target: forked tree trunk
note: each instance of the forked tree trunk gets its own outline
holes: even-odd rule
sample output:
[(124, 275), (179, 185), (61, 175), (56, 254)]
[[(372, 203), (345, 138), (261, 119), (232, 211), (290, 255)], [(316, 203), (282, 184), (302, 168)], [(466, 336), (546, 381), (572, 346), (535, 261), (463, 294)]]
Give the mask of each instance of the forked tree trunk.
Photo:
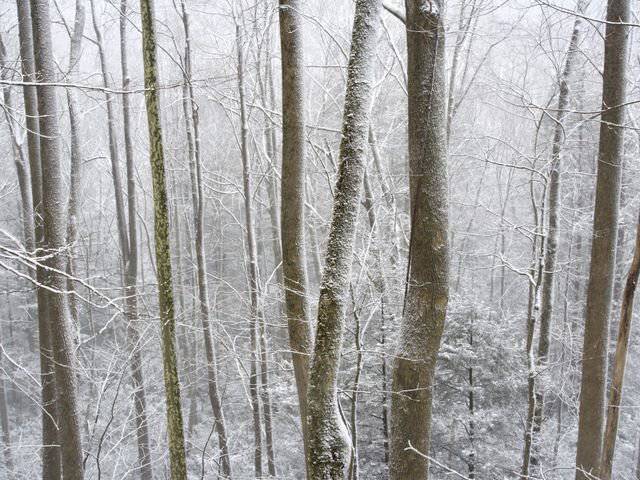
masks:
[[(56, 89), (52, 85), (39, 84), (37, 88), (40, 135), (44, 243), (52, 254), (45, 262), (47, 269), (44, 279), (45, 283), (51, 290), (47, 293), (48, 301), (47, 311), (55, 369), (56, 399), (58, 426), (58, 439), (60, 446), (62, 471), (66, 480), (79, 480), (83, 478), (83, 456), (81, 435), (79, 425), (80, 419), (76, 395), (76, 379), (73, 337), (71, 333), (67, 302), (65, 297), (66, 279), (63, 273), (66, 266), (64, 251), (66, 244), (66, 216), (64, 210), (62, 168)], [(51, 23), (48, 0), (31, 0), (31, 12), (35, 66), (38, 82), (47, 83), (54, 82), (56, 68), (54, 62), (51, 33)]]
[(156, 48), (156, 38), (152, 7), (152, 0), (140, 0), (145, 87), (145, 98), (149, 135), (154, 211), (154, 234), (162, 344), (162, 350), (166, 403), (168, 440), (169, 444), (170, 472), (172, 480), (186, 480), (187, 476), (181, 403), (175, 343), (175, 321), (169, 238), (169, 222), (167, 194), (161, 124), (157, 74)]
[(310, 480), (335, 480), (342, 479), (347, 465), (349, 438), (339, 410), (337, 391), (338, 374), (356, 230), (357, 218), (364, 174), (373, 85), (374, 66), (377, 32), (382, 5), (382, 0), (358, 0), (356, 4), (348, 68), (340, 149), (340, 163), (335, 193), (333, 211), (326, 254), (326, 264), (320, 288), (317, 330), (309, 378), (308, 401), (309, 454), (307, 459)]
[(608, 328), (613, 286), (621, 184), (621, 162), (624, 130), (620, 126), (624, 123), (625, 79), (629, 27), (623, 23), (630, 21), (630, 0), (608, 0), (604, 58), (602, 108), (601, 120), (591, 256), (585, 323), (576, 464), (576, 480), (587, 480), (591, 476), (599, 476), (602, 450), (607, 362)]
[(634, 255), (623, 292), (620, 321), (611, 377), (611, 383), (608, 403), (602, 455), (600, 476), (602, 480), (612, 480), (612, 470), (618, 426), (619, 415), (627, 356), (633, 311), (634, 297), (640, 271), (640, 216), (638, 217)]
[[(408, 116), (411, 228), (406, 291), (402, 324), (400, 329), (393, 375), (391, 413), (390, 478), (395, 480), (428, 479), (431, 426), (432, 393), (436, 362), (448, 304), (448, 199), (446, 153), (446, 101), (444, 33), (443, 22), (444, 1), (408, 0), (406, 14), (408, 69)], [(410, 445), (419, 452), (407, 450)]]
[(281, 195), (281, 235), (283, 283), (288, 330), (298, 398), (303, 436), (305, 458), (308, 452), (307, 398), (309, 374), (309, 357), (312, 340), (307, 299), (308, 285), (306, 263), (305, 217), (305, 143), (304, 62), (303, 30), (301, 12), (302, 3), (298, 0), (280, 0), (279, 16), (280, 20), (280, 41), (282, 64), (282, 113), (283, 117)]
[(203, 330), (205, 353), (207, 361), (208, 389), (208, 394), (213, 414), (220, 452), (220, 466), (221, 472), (225, 479), (231, 479), (232, 473), (228, 445), (225, 420), (218, 388), (216, 352), (211, 334), (206, 259), (204, 244), (204, 195), (202, 185), (202, 168), (200, 154), (200, 144), (198, 124), (198, 113), (191, 82), (192, 76), (191, 51), (189, 23), (189, 18), (185, 1), (181, 0), (181, 12), (185, 36), (185, 61), (184, 78), (185, 82), (183, 104), (188, 146), (194, 220), (199, 310)]

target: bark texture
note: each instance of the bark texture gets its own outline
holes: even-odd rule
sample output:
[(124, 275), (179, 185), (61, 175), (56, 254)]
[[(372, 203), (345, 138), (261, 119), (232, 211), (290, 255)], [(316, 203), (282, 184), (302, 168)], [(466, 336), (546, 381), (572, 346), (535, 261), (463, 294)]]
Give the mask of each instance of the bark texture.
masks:
[(139, 0), (142, 20), (142, 49), (144, 65), (145, 95), (150, 147), (150, 158), (153, 190), (155, 251), (161, 328), (163, 362), (171, 480), (183, 480), (187, 478), (182, 414), (175, 342), (175, 322), (169, 238), (169, 222), (167, 194), (162, 136), (157, 75), (156, 40), (152, 0)]
[(349, 438), (339, 410), (337, 391), (337, 381), (345, 319), (345, 314), (356, 230), (356, 223), (362, 188), (365, 165), (372, 94), (376, 38), (382, 4), (381, 0), (358, 0), (356, 4), (348, 68), (340, 151), (340, 163), (335, 193), (333, 211), (326, 254), (326, 263), (320, 287), (317, 330), (309, 378), (308, 401), (309, 454), (308, 459), (309, 478), (315, 480), (333, 480), (342, 479), (348, 463)]
[(308, 285), (306, 265), (305, 230), (305, 123), (304, 88), (304, 53), (302, 19), (300, 10), (303, 4), (298, 0), (280, 0), (280, 39), (282, 66), (282, 104), (283, 126), (282, 145), (281, 206), (281, 233), (283, 284), (290, 345), (299, 404), (305, 454), (308, 450), (307, 397), (309, 374), (310, 353), (312, 340), (307, 299)]
[[(82, 442), (79, 424), (80, 419), (76, 396), (76, 380), (74, 346), (65, 294), (66, 278), (62, 273), (66, 266), (66, 220), (63, 197), (62, 160), (58, 119), (58, 106), (55, 87), (47, 85), (37, 85), (42, 183), (42, 202), (44, 242), (51, 255), (45, 262), (47, 269), (44, 279), (45, 285), (51, 289), (47, 294), (47, 309), (53, 355), (56, 387), (56, 405), (58, 425), (58, 441), (60, 446), (62, 473), (64, 480), (79, 480), (83, 478), (83, 459)], [(51, 23), (48, 0), (31, 0), (31, 12), (34, 52), (34, 63), (38, 82), (47, 83), (54, 82), (56, 68), (54, 62), (51, 33)]]
[(609, 0), (608, 5), (604, 60), (602, 108), (597, 173), (591, 258), (587, 296), (582, 364), (582, 372), (576, 464), (576, 480), (586, 480), (591, 475), (599, 476), (604, 424), (604, 413), (607, 361), (608, 332), (615, 264), (615, 250), (618, 232), (619, 202), (621, 186), (621, 161), (623, 142), (623, 131), (620, 127), (624, 121), (625, 79), (629, 28), (619, 22), (630, 22), (630, 2), (626, 0)]
[(616, 346), (612, 369), (608, 404), (606, 412), (606, 424), (604, 436), (600, 476), (602, 480), (611, 480), (617, 433), (624, 378), (633, 312), (634, 298), (640, 270), (640, 216), (637, 225), (635, 248), (633, 258), (624, 289), (622, 298), (621, 313)]
[[(393, 372), (391, 410), (390, 479), (428, 479), (429, 460), (424, 456), (429, 455), (431, 427), (432, 393), (437, 354), (440, 346), (448, 301), (448, 201), (446, 147), (446, 96), (443, 15), (444, 1), (407, 0), (406, 7), (408, 90), (408, 128), (411, 229), (406, 292), (403, 315)], [(421, 454), (408, 450), (409, 444)]]

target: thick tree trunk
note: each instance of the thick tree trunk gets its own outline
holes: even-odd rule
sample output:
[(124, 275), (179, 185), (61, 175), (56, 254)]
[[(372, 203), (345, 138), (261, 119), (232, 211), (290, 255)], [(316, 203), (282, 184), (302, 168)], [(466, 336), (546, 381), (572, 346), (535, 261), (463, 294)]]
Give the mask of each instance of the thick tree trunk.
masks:
[[(37, 90), (40, 125), (40, 141), (42, 180), (43, 227), (45, 245), (53, 254), (45, 262), (48, 269), (44, 278), (45, 284), (53, 290), (47, 292), (48, 302), (47, 309), (55, 371), (57, 417), (59, 429), (58, 434), (64, 480), (79, 480), (83, 478), (83, 459), (82, 442), (79, 425), (80, 420), (76, 396), (76, 380), (73, 338), (71, 334), (65, 294), (66, 278), (62, 273), (65, 269), (66, 223), (63, 196), (62, 161), (59, 141), (58, 110), (55, 87), (47, 85), (38, 85)], [(55, 70), (51, 34), (51, 23), (48, 0), (31, 0), (31, 13), (33, 36), (35, 68), (38, 82), (49, 83), (55, 81)]]
[(633, 258), (624, 289), (622, 300), (620, 321), (611, 378), (611, 384), (610, 388), (602, 455), (600, 477), (604, 480), (610, 480), (612, 476), (612, 470), (616, 441), (620, 408), (631, 326), (635, 292), (640, 272), (640, 216), (637, 225), (635, 248)]
[(303, 4), (298, 0), (281, 0), (279, 13), (280, 19), (280, 40), (282, 63), (282, 110), (283, 120), (281, 194), (281, 235), (283, 283), (289, 338), (297, 390), (303, 436), (305, 456), (308, 452), (307, 396), (309, 376), (309, 358), (312, 340), (307, 299), (308, 285), (306, 264), (305, 215), (305, 140), (304, 69), (304, 52), (302, 19), (300, 10)]
[(630, 21), (630, 2), (626, 0), (609, 0), (608, 4), (605, 42), (602, 107), (598, 161), (591, 258), (585, 319), (585, 325), (576, 463), (576, 480), (586, 480), (591, 475), (599, 476), (602, 447), (607, 359), (608, 328), (614, 277), (615, 253), (618, 225), (619, 200), (621, 185), (621, 159), (624, 131), (620, 127), (624, 122), (625, 78), (629, 28), (623, 24)]
[(180, 392), (175, 344), (175, 322), (169, 238), (169, 228), (168, 207), (163, 148), (157, 75), (156, 46), (156, 37), (152, 6), (152, 0), (140, 0), (142, 32), (142, 50), (144, 63), (145, 95), (149, 135), (154, 207), (154, 234), (162, 344), (163, 361), (171, 480), (186, 480), (187, 476)]
[[(126, 301), (125, 309), (127, 321), (127, 337), (131, 352), (130, 367), (132, 381), (139, 468), (141, 480), (152, 480), (152, 473), (145, 389), (142, 368), (143, 361), (140, 346), (140, 336), (136, 324), (138, 320), (137, 282), (138, 259), (136, 189), (135, 184), (135, 160), (131, 135), (131, 126), (130, 97), (126, 93), (122, 98), (123, 130), (125, 150), (127, 189), (128, 225), (128, 254), (124, 267), (124, 277)], [(121, 0), (120, 9), (120, 43), (122, 86), (123, 91), (128, 90), (130, 81), (128, 70), (127, 47), (127, 27), (128, 23), (127, 0)]]
[[(411, 230), (405, 303), (393, 373), (391, 414), (390, 479), (395, 480), (428, 478), (429, 463), (426, 457), (430, 452), (432, 393), (437, 355), (443, 330), (448, 300), (448, 199), (446, 153), (446, 89), (444, 73), (445, 61), (443, 17), (444, 1), (407, 0), (407, 4), (408, 91), (409, 95), (408, 116), (411, 218)], [(409, 444), (423, 455), (406, 450)]]
[(231, 478), (232, 474), (227, 437), (225, 420), (218, 388), (216, 352), (211, 335), (206, 258), (204, 246), (204, 195), (202, 185), (202, 168), (200, 154), (200, 145), (198, 125), (198, 113), (191, 82), (192, 69), (191, 64), (191, 53), (189, 19), (185, 1), (181, 0), (181, 12), (185, 36), (185, 83), (183, 104), (189, 156), (189, 165), (191, 181), (195, 236), (195, 248), (197, 264), (197, 275), (199, 310), (203, 329), (205, 352), (207, 363), (208, 387), (208, 394), (214, 418), (220, 451), (220, 467), (222, 475), (227, 479)]
[(326, 254), (326, 264), (320, 288), (317, 331), (309, 378), (308, 401), (309, 454), (308, 461), (309, 477), (313, 480), (341, 480), (348, 462), (347, 452), (349, 440), (339, 409), (337, 391), (338, 373), (344, 327), (358, 212), (364, 173), (373, 85), (374, 64), (377, 30), (382, 4), (382, 0), (359, 0), (356, 2), (343, 115), (342, 138), (340, 148), (340, 164), (335, 192), (333, 211)]
[[(56, 424), (55, 389), (47, 304), (47, 294), (45, 288), (37, 287), (36, 292), (38, 315), (39, 349), (41, 374), (42, 422), (42, 480), (58, 480), (61, 474), (60, 455), (57, 447), (58, 441)], [(36, 248), (45, 248), (44, 239), (42, 207), (42, 172), (41, 168), (38, 105), (37, 91), (35, 86), (24, 86), (23, 91), (25, 115), (32, 194), (33, 208), (34, 240)], [(25, 82), (35, 81), (34, 51), (30, 1), (16, 0), (17, 5), (22, 77)], [(43, 285), (45, 272), (44, 268), (38, 264), (36, 271), (36, 278), (39, 285)]]

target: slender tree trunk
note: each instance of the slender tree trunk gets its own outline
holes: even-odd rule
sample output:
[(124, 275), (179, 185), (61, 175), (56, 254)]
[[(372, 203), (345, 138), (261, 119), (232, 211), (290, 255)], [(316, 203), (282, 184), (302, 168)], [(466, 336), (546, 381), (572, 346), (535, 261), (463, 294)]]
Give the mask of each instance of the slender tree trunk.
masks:
[[(576, 15), (570, 42), (567, 51), (563, 70), (559, 79), (559, 92), (553, 139), (551, 164), (547, 187), (547, 198), (546, 203), (547, 209), (548, 227), (545, 238), (543, 265), (538, 347), (536, 363), (535, 388), (535, 405), (531, 436), (532, 445), (530, 463), (534, 466), (539, 465), (539, 446), (537, 442), (543, 424), (545, 403), (545, 394), (540, 375), (547, 369), (553, 313), (559, 229), (559, 217), (561, 205), (561, 152), (564, 141), (565, 128), (563, 121), (566, 117), (569, 100), (569, 83), (578, 53), (578, 44), (581, 22), (581, 17)], [(579, 0), (576, 10), (580, 14), (583, 8)]]
[[(53, 254), (44, 262), (48, 270), (44, 278), (45, 284), (53, 290), (47, 293), (51, 344), (55, 366), (56, 400), (62, 470), (65, 480), (79, 480), (83, 478), (83, 459), (82, 442), (79, 425), (80, 419), (76, 395), (76, 380), (73, 338), (71, 334), (65, 295), (66, 279), (63, 273), (67, 264), (64, 252), (66, 244), (66, 220), (63, 205), (63, 185), (61, 163), (60, 134), (57, 117), (58, 109), (55, 87), (41, 84), (37, 86), (38, 110), (40, 117), (40, 142), (42, 177), (42, 192), (44, 243)], [(33, 36), (35, 68), (39, 82), (48, 83), (55, 81), (55, 70), (51, 34), (51, 23), (48, 0), (31, 0), (31, 13)]]
[(305, 141), (304, 70), (304, 55), (303, 30), (301, 13), (302, 3), (298, 0), (281, 0), (279, 13), (280, 19), (280, 40), (282, 63), (282, 107), (283, 121), (282, 148), (281, 203), (281, 236), (283, 283), (289, 338), (297, 390), (303, 436), (305, 458), (308, 453), (307, 395), (309, 379), (309, 361), (312, 339), (307, 299), (308, 285), (306, 264), (305, 215)]
[(608, 4), (604, 62), (602, 108), (593, 230), (591, 257), (585, 324), (576, 465), (576, 480), (586, 480), (591, 475), (599, 476), (604, 424), (604, 412), (607, 359), (608, 327), (614, 278), (615, 252), (618, 224), (619, 201), (621, 185), (621, 156), (623, 144), (623, 129), (619, 127), (624, 121), (625, 79), (629, 28), (622, 23), (630, 21), (630, 2), (626, 0), (609, 0)]
[[(17, 136), (17, 129), (19, 126), (12, 117), (12, 113), (15, 109), (11, 90), (9, 86), (3, 86), (2, 90), (4, 103), (3, 107), (4, 115), (7, 125), (12, 143), (12, 149), (17, 176), (21, 202), (21, 215), (24, 247), (29, 252), (33, 252), (34, 246), (33, 205), (31, 187), (30, 174), (24, 150)], [(3, 80), (9, 80), (10, 69), (5, 67), (8, 65), (6, 54), (6, 49), (3, 40), (0, 35), (0, 78)]]
[(358, 0), (356, 3), (344, 106), (339, 170), (335, 193), (333, 211), (326, 254), (326, 264), (320, 288), (317, 331), (309, 378), (308, 401), (309, 454), (307, 461), (311, 480), (333, 480), (342, 479), (348, 462), (347, 451), (349, 440), (339, 409), (337, 391), (338, 371), (344, 327), (347, 295), (350, 279), (358, 210), (363, 182), (372, 96), (376, 36), (382, 4), (381, 0)]
[(600, 474), (602, 480), (610, 480), (612, 476), (612, 470), (618, 426), (619, 415), (627, 356), (633, 311), (634, 297), (640, 271), (640, 217), (639, 215), (637, 227), (634, 255), (623, 292), (620, 321), (614, 359), (613, 364), (604, 438)]
[(156, 36), (152, 6), (153, 0), (140, 0), (142, 32), (142, 49), (144, 64), (145, 94), (150, 146), (150, 159), (152, 176), (154, 207), (154, 231), (160, 317), (168, 434), (171, 480), (186, 480), (187, 477), (180, 392), (175, 344), (175, 322), (169, 238), (169, 228), (168, 207), (162, 134), (160, 116), (160, 101), (157, 86)]
[[(78, 111), (76, 89), (68, 88), (66, 92), (70, 126), (70, 169), (69, 192), (67, 211), (68, 218), (67, 231), (68, 254), (67, 259), (67, 272), (71, 277), (75, 277), (75, 257), (77, 256), (76, 245), (78, 234), (77, 224), (79, 212), (79, 199), (81, 184), (83, 155), (80, 134), (80, 121)], [(85, 19), (85, 9), (83, 0), (77, 0), (75, 4), (75, 16), (73, 28), (71, 32), (69, 62), (67, 77), (72, 82), (77, 71), (80, 58)], [(78, 308), (75, 295), (73, 293), (68, 297), (71, 312), (76, 328), (78, 328)], [(74, 281), (70, 277), (67, 281), (69, 291), (73, 292), (75, 288)]]
[(9, 421), (9, 412), (4, 379), (0, 377), (0, 419), (1, 435), (3, 446), (3, 451), (5, 470), (7, 474), (7, 478), (11, 479), (15, 478), (16, 473), (14, 470), (15, 465), (13, 460), (11, 434), (11, 427)]
[[(127, 332), (129, 347), (131, 351), (130, 366), (133, 390), (136, 432), (138, 452), (138, 459), (141, 480), (149, 480), (153, 478), (152, 472), (144, 379), (142, 369), (143, 361), (140, 346), (140, 336), (136, 324), (138, 320), (137, 287), (138, 258), (136, 193), (135, 182), (135, 160), (131, 135), (131, 126), (130, 97), (126, 93), (122, 98), (123, 130), (125, 148), (128, 212), (127, 236), (129, 242), (127, 250), (128, 254), (124, 268), (126, 302)], [(127, 41), (128, 10), (127, 0), (121, 0), (120, 9), (120, 43), (122, 86), (123, 91), (129, 90), (130, 82), (128, 70)]]
[(236, 23), (236, 40), (238, 68), (238, 84), (241, 112), (241, 152), (243, 171), (243, 180), (246, 244), (248, 263), (251, 308), (249, 325), (250, 331), (250, 338), (251, 360), (249, 385), (254, 432), (254, 473), (256, 478), (260, 478), (262, 474), (262, 467), (263, 447), (262, 443), (260, 399), (258, 385), (259, 337), (258, 339), (259, 306), (257, 253), (253, 223), (252, 192), (250, 162), (248, 147), (248, 125), (246, 114), (244, 76), (244, 61), (240, 25)]
[[(432, 395), (436, 362), (444, 324), (448, 299), (448, 198), (446, 155), (446, 101), (444, 33), (442, 13), (444, 9), (444, 1), (408, 0), (406, 14), (409, 96), (408, 115), (411, 218), (411, 230), (405, 303), (393, 373), (391, 417), (390, 479), (395, 480), (428, 478), (430, 446)], [(407, 450), (409, 444), (424, 455)]]
[(208, 394), (214, 418), (220, 451), (220, 464), (222, 475), (226, 478), (231, 478), (232, 474), (227, 437), (225, 420), (218, 388), (216, 353), (211, 335), (206, 258), (204, 246), (204, 195), (202, 185), (202, 172), (198, 123), (198, 112), (195, 102), (191, 80), (192, 75), (189, 18), (185, 1), (181, 0), (181, 11), (185, 37), (185, 87), (183, 103), (189, 155), (189, 166), (192, 185), (192, 199), (194, 216), (195, 244), (197, 267), (198, 298), (200, 311), (200, 316), (203, 328), (205, 352), (207, 360)]

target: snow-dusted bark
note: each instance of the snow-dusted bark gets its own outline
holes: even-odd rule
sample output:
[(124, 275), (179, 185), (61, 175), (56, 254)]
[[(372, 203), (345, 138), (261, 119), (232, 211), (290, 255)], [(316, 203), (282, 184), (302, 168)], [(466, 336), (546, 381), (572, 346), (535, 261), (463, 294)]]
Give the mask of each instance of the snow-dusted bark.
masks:
[(175, 321), (169, 237), (169, 220), (163, 144), (160, 116), (160, 101), (158, 91), (156, 37), (152, 4), (152, 0), (140, 0), (142, 32), (142, 51), (144, 64), (145, 94), (149, 137), (154, 211), (154, 233), (162, 346), (170, 468), (171, 480), (186, 480), (187, 476), (180, 391), (175, 343)]
[(326, 264), (320, 288), (317, 331), (310, 370), (307, 405), (309, 443), (308, 466), (310, 480), (342, 479), (348, 462), (348, 449), (349, 439), (339, 409), (337, 393), (337, 381), (345, 319), (345, 314), (356, 230), (356, 223), (361, 194), (366, 155), (372, 96), (376, 39), (382, 2), (378, 0), (358, 0), (356, 4), (343, 115), (342, 138), (340, 148), (340, 163), (335, 193), (333, 211), (326, 254)]
[[(54, 364), (56, 391), (56, 405), (58, 425), (58, 439), (60, 447), (62, 470), (65, 479), (78, 480), (83, 478), (83, 455), (76, 392), (76, 377), (73, 339), (65, 294), (66, 278), (62, 273), (66, 266), (66, 216), (64, 208), (64, 184), (62, 176), (62, 160), (58, 119), (58, 105), (55, 86), (38, 85), (37, 90), (40, 127), (40, 143), (42, 178), (42, 202), (44, 242), (51, 256), (45, 261), (48, 269), (44, 277), (45, 284), (51, 289), (47, 294), (47, 310)], [(48, 0), (31, 0), (31, 14), (33, 34), (35, 69), (38, 81), (46, 83), (55, 81), (56, 66), (54, 62), (51, 33), (51, 23)]]
[[(533, 417), (527, 420), (527, 431), (525, 435), (524, 458), (521, 473), (525, 476), (529, 475), (529, 464), (534, 466), (539, 464), (536, 440), (541, 430), (544, 416), (545, 395), (539, 374), (546, 370), (550, 346), (550, 337), (553, 315), (554, 297), (558, 250), (558, 226), (561, 203), (561, 152), (564, 141), (565, 129), (563, 122), (567, 114), (569, 99), (569, 83), (578, 54), (578, 42), (580, 33), (581, 17), (576, 16), (563, 68), (559, 80), (559, 90), (556, 116), (553, 136), (549, 178), (547, 186), (547, 209), (548, 227), (544, 242), (544, 248), (541, 299), (539, 324), (540, 328), (536, 366), (534, 378), (535, 388), (535, 405), (527, 410), (533, 413)], [(577, 13), (582, 12), (582, 3), (578, 2)]]
[[(139, 474), (141, 480), (149, 480), (153, 479), (151, 464), (150, 445), (144, 379), (142, 368), (143, 360), (140, 348), (140, 335), (137, 329), (138, 313), (137, 285), (138, 255), (135, 167), (135, 159), (133, 150), (131, 126), (130, 96), (126, 93), (122, 98), (123, 134), (125, 147), (128, 221), (126, 225), (128, 244), (126, 249), (121, 247), (121, 251), (127, 251), (127, 256), (124, 261), (125, 310), (127, 322), (127, 339), (130, 352), (129, 366), (131, 375), (135, 416), (134, 420), (136, 432), (138, 454)], [(128, 70), (127, 44), (128, 10), (127, 0), (121, 0), (120, 7), (120, 44), (122, 87), (123, 91), (128, 90), (130, 81)]]
[(406, 291), (403, 316), (393, 370), (391, 411), (390, 476), (391, 480), (428, 479), (429, 464), (428, 460), (431, 430), (432, 395), (436, 362), (447, 309), (449, 276), (447, 159), (446, 146), (446, 118), (445, 43), (443, 23), (444, 1), (406, 0), (406, 17), (408, 85), (408, 138), (410, 185), (410, 208), (411, 228)]
[(216, 352), (211, 333), (206, 253), (204, 246), (204, 195), (202, 183), (202, 166), (200, 152), (199, 117), (192, 83), (192, 69), (191, 44), (189, 16), (185, 0), (181, 0), (181, 13), (185, 36), (184, 71), (183, 106), (189, 158), (189, 167), (191, 182), (192, 204), (194, 214), (195, 248), (197, 267), (197, 281), (199, 310), (203, 333), (208, 379), (207, 390), (213, 414), (220, 452), (220, 469), (223, 476), (229, 480), (232, 476), (232, 471), (228, 446), (226, 423), (218, 387)]
[(605, 43), (603, 78), (602, 110), (600, 132), (590, 268), (585, 315), (585, 327), (582, 360), (582, 371), (576, 463), (576, 480), (585, 480), (599, 475), (604, 425), (605, 390), (606, 385), (608, 332), (615, 267), (615, 253), (617, 240), (622, 166), (621, 167), (624, 129), (619, 127), (624, 123), (625, 77), (627, 62), (629, 27), (623, 24), (630, 21), (631, 2), (627, 0), (609, 0), (608, 4)]
[(283, 283), (289, 338), (297, 390), (305, 452), (308, 452), (307, 395), (309, 372), (309, 359), (312, 339), (307, 300), (308, 283), (307, 279), (305, 237), (305, 147), (304, 66), (303, 30), (301, 12), (302, 3), (298, 0), (281, 0), (279, 12), (280, 26), (280, 41), (282, 64), (282, 99), (283, 131), (282, 138), (281, 215), (282, 261)]

